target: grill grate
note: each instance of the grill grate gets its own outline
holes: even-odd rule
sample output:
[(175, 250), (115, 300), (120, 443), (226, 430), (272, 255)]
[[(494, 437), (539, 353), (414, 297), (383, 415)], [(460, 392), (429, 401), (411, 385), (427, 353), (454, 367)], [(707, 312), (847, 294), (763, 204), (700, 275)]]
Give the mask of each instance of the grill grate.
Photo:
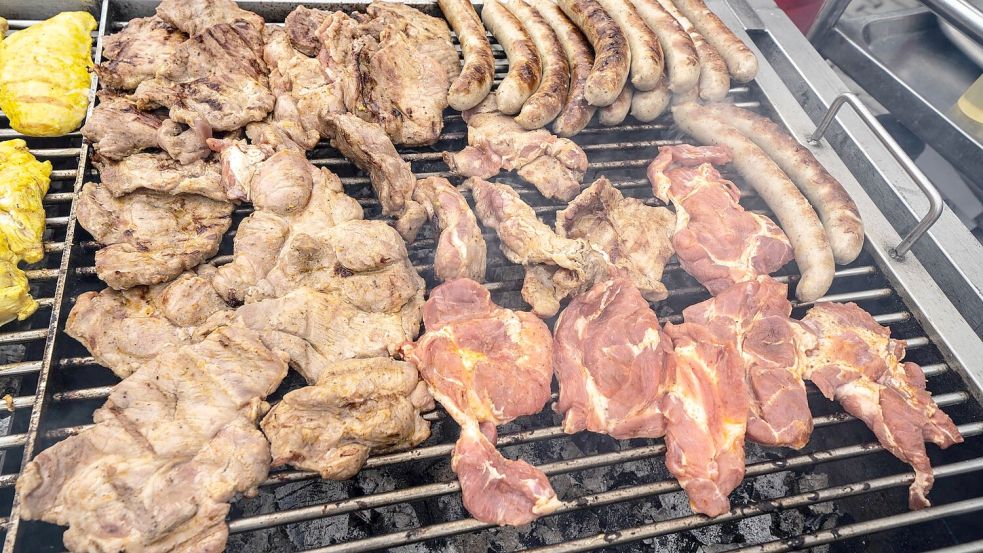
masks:
[[(466, 516), (448, 460), (458, 431), (441, 409), (425, 415), (433, 424), (433, 437), (414, 450), (370, 457), (364, 470), (350, 482), (324, 482), (311, 472), (274, 469), (256, 497), (235, 502), (230, 519), (230, 551), (362, 551), (398, 547), (405, 551), (455, 550), (478, 551), (537, 547), (550, 551), (581, 551), (622, 546), (646, 551), (656, 545), (685, 551), (734, 549), (780, 551), (832, 544), (835, 550), (853, 551), (879, 544), (885, 549), (912, 551), (983, 538), (983, 530), (965, 522), (967, 513), (983, 510), (983, 488), (977, 474), (983, 470), (983, 425), (978, 404), (866, 251), (855, 263), (839, 269), (827, 300), (856, 302), (909, 344), (909, 358), (921, 364), (937, 401), (956, 422), (967, 441), (945, 453), (929, 446), (938, 481), (931, 497), (938, 506), (909, 514), (905, 488), (911, 480), (909, 469), (884, 451), (866, 428), (810, 388), (810, 403), (816, 416), (814, 438), (802, 452), (748, 446), (747, 478), (733, 496), (735, 511), (713, 520), (690, 514), (677, 482), (665, 471), (662, 440), (617, 440), (584, 433), (568, 437), (551, 410), (502, 426), (498, 444), (507, 456), (527, 459), (550, 476), (564, 505), (559, 512), (523, 529), (493, 528)], [(51, 192), (47, 197), (46, 259), (30, 272), (32, 288), (43, 306), (31, 320), (0, 333), (0, 346), (25, 345), (23, 355), (0, 366), (0, 374), (12, 387), (12, 425), (0, 442), (5, 464), (0, 479), (0, 508), (8, 509), (22, 458), (85, 428), (117, 379), (74, 341), (59, 335), (65, 316), (80, 293), (105, 287), (93, 273), (96, 245), (83, 229), (78, 236), (72, 201), (83, 180), (98, 180), (77, 132), (65, 138), (29, 141), (37, 156), (55, 163)], [(660, 145), (681, 143), (683, 137), (667, 118), (645, 125), (631, 119), (616, 127), (591, 126), (575, 138), (591, 158), (586, 183), (603, 173), (626, 194), (656, 204), (643, 171)], [(461, 150), (467, 129), (459, 114), (447, 114), (441, 142), (431, 147), (399, 150), (418, 176), (451, 176), (440, 152)], [(489, 245), (487, 285), (495, 301), (507, 307), (524, 308), (519, 292), (524, 271), (503, 258), (494, 232), (484, 232)], [(332, 168), (371, 219), (381, 217), (366, 176), (324, 142), (308, 155), (315, 165)], [(663, 274), (670, 298), (654, 306), (662, 322), (679, 322), (681, 309), (710, 296), (672, 260)], [(17, 521), (16, 512), (9, 521), (5, 551), (60, 551), (60, 528), (40, 523)], [(408, 251), (415, 266), (433, 287), (434, 230), (428, 226)], [(512, 175), (503, 175), (550, 225), (562, 205), (546, 200)], [(742, 107), (770, 112), (754, 84), (732, 89), (732, 95)], [(102, 14), (148, 15), (152, 4), (103, 2)], [(215, 263), (228, 262), (236, 226), (252, 209), (239, 207)], [(292, 4), (245, 4), (273, 21), (281, 20)], [(760, 198), (744, 188), (742, 205), (769, 214)], [(292, 373), (270, 401), (303, 383)], [(122, 28), (125, 20), (109, 21), (103, 16), (99, 30)], [(508, 69), (502, 51), (496, 47), (498, 78)], [(779, 280), (794, 281), (799, 277), (793, 265), (780, 273)], [(923, 541), (903, 526), (915, 524), (929, 531)], [(809, 305), (795, 303), (794, 316), (801, 316)], [(2, 128), (0, 139), (16, 135)], [(12, 21), (16, 28), (32, 21)]]

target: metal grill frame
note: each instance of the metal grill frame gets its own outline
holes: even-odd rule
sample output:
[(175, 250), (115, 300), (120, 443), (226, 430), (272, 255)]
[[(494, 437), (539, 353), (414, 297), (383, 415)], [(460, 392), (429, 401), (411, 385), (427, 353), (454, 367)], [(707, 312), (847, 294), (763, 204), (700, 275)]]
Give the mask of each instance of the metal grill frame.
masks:
[[(945, 361), (924, 367), (930, 378), (953, 369), (965, 382), (965, 390), (935, 396), (941, 406), (983, 401), (983, 343), (960, 313), (976, 305), (974, 296), (955, 295), (967, 303), (959, 307), (948, 300), (945, 292), (983, 289), (972, 278), (954, 279), (950, 275), (975, 267), (972, 248), (962, 252), (950, 242), (962, 237), (945, 217), (926, 245), (921, 243), (905, 261), (893, 260), (887, 250), (900, 239), (888, 215), (902, 231), (912, 225), (920, 204), (908, 192), (916, 188), (858, 119), (844, 113), (830, 133), (830, 140), (810, 149), (844, 185), (862, 210), (867, 230), (865, 250), (875, 264), (840, 268), (837, 279), (883, 273), (891, 287), (828, 296), (826, 300), (853, 301), (874, 300), (898, 293), (906, 309), (876, 316), (882, 325), (902, 323), (913, 317), (926, 333), (908, 341), (912, 350), (936, 346)], [(56, 173), (55, 178), (74, 179), (74, 193), (47, 196), (46, 201), (72, 201), (68, 217), (48, 218), (48, 226), (65, 224), (65, 241), (45, 246), (52, 253), (61, 252), (57, 268), (31, 274), (56, 280), (48, 328), (19, 335), (0, 333), (0, 343), (45, 339), (42, 359), (0, 368), (0, 376), (38, 372), (37, 393), (14, 398), (12, 407), (21, 413), (30, 408), (26, 432), (0, 437), (0, 450), (23, 447), (23, 462), (37, 454), (40, 439), (56, 440), (76, 433), (86, 425), (43, 430), (43, 415), (67, 402), (104, 399), (112, 386), (102, 386), (52, 393), (47, 383), (54, 369), (94, 363), (91, 358), (59, 358), (55, 351), (73, 298), (71, 280), (93, 275), (92, 268), (79, 261), (97, 245), (76, 239), (75, 197), (91, 171), (85, 142), (78, 148), (36, 148), (40, 156), (78, 156), (77, 168)], [(827, 68), (807, 67), (820, 59), (803, 38), (790, 35), (791, 23), (766, 0), (710, 0), (709, 5), (757, 51), (762, 68), (751, 89), (741, 88), (736, 92), (752, 94), (770, 107), (774, 117), (800, 138), (807, 136), (831, 99), (846, 89)], [(541, 549), (553, 551), (578, 551), (608, 547), (757, 514), (907, 485), (912, 477), (905, 473), (796, 496), (742, 506), (720, 519), (691, 516), (622, 530), (615, 535), (589, 536)], [(229, 529), (234, 533), (457, 492), (456, 480), (234, 520)], [(837, 533), (817, 533), (794, 543), (763, 544), (747, 550), (782, 551), (845, 539), (861, 533), (983, 509), (980, 498), (837, 528)], [(465, 519), (328, 547), (317, 551), (358, 551), (478, 530), (488, 525)], [(878, 452), (882, 447), (872, 442), (748, 465), (748, 477)], [(679, 490), (674, 480), (623, 488), (565, 502), (561, 512), (606, 505)], [(550, 475), (661, 455), (663, 446), (657, 444), (612, 454), (601, 454), (554, 462), (540, 467)], [(122, 12), (129, 18), (150, 14), (157, 2), (142, 0), (101, 0), (95, 60), (100, 60), (102, 37), (118, 30), (111, 19)], [(367, 468), (448, 455), (453, 444), (438, 444), (369, 459)], [(65, 9), (93, 9), (85, 0), (60, 0), (45, 7), (26, 2), (20, 11), (25, 19), (39, 20)], [(271, 0), (239, 4), (273, 21), (281, 21), (299, 2)], [(15, 498), (7, 521), (4, 553), (26, 550)], [(500, 446), (545, 440), (564, 435), (554, 426), (500, 436)], [(654, 124), (629, 124), (587, 133), (662, 133), (670, 129), (664, 118)], [(586, 149), (588, 154), (630, 147), (654, 147), (667, 141), (659, 139), (614, 143), (607, 140)], [(938, 478), (983, 470), (980, 459), (935, 467)], [(264, 485), (275, 485), (317, 477), (300, 471), (273, 472)], [(348, 2), (302, 2), (307, 6), (348, 10), (369, 4), (369, 0)], [(817, 428), (842, 423), (853, 419), (841, 413), (817, 417)], [(983, 423), (974, 420), (959, 427), (967, 437), (983, 434)], [(907, 209), (911, 222), (882, 194), (884, 185)], [(439, 151), (404, 154), (408, 161), (437, 160)], [(628, 164), (592, 161), (591, 169), (624, 168)], [(437, 11), (433, 1), (405, 1), (433, 14)], [(0, 475), (0, 489), (12, 487), (17, 473)], [(515, 280), (489, 283), (493, 291), (517, 286)], [(331, 157), (314, 163), (331, 167), (349, 162)], [(930, 260), (938, 279), (933, 279), (918, 258)], [(366, 177), (342, 178), (347, 185), (366, 184)], [(688, 296), (698, 289), (676, 288), (670, 294)], [(642, 180), (618, 182), (628, 187), (647, 186)], [(0, 139), (13, 138), (17, 133), (0, 129)], [(557, 208), (543, 205), (537, 211), (550, 214)], [(432, 421), (443, 417), (442, 411), (427, 414)], [(93, 77), (89, 98), (94, 98), (97, 80)], [(363, 206), (373, 207), (373, 200), (362, 200)], [(866, 186), (860, 185), (854, 174), (863, 177)], [(752, 45), (765, 43), (764, 51)]]

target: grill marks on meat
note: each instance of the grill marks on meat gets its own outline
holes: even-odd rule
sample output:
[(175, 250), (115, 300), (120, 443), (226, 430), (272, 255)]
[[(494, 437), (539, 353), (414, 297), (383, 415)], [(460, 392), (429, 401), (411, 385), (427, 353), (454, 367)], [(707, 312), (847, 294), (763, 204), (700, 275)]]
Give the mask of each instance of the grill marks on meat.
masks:
[(83, 187), (78, 200), (78, 221), (103, 247), (95, 255), (96, 274), (112, 288), (124, 289), (139, 285), (152, 285), (172, 280), (185, 271), (195, 267), (217, 253), (223, 235), (231, 223), (232, 203), (212, 200), (201, 196), (183, 194), (175, 195), (146, 191), (137, 191), (116, 199), (105, 186), (89, 183)]
[(81, 130), (84, 137), (93, 144), (95, 150), (101, 157), (117, 160), (149, 148), (156, 148), (158, 144), (158, 134), (163, 122), (163, 118), (155, 114), (138, 110), (137, 104), (129, 98), (104, 91), (98, 94), (99, 102), (93, 109), (92, 113)]
[(518, 417), (538, 413), (550, 397), (552, 339), (546, 325), (531, 314), (503, 309), (493, 304), (487, 290), (476, 282), (466, 279), (447, 281), (433, 290), (424, 308), (423, 317), (427, 332), (414, 344), (404, 347), (405, 358), (415, 365), (429, 385), (433, 395), (463, 429), (452, 455), (452, 468), (459, 476), (465, 507), (479, 520), (490, 523), (521, 525), (553, 511), (560, 505), (544, 473), (523, 461), (506, 460), (495, 448), (496, 427)]
[(262, 343), (254, 332), (222, 326), (197, 343), (166, 350), (113, 389), (106, 404), (94, 413), (94, 426), (51, 447), (27, 464), (17, 483), (23, 517), (70, 526), (64, 537), (66, 547), (74, 551), (136, 551), (159, 552), (182, 550), (222, 552), (229, 532), (225, 520), (235, 493), (254, 494), (269, 470), (270, 447), (255, 425), (265, 409), (264, 398), (275, 390), (288, 371), (286, 363)]
[(787, 297), (787, 286), (767, 276), (760, 276), (755, 280), (742, 282), (732, 286), (711, 299), (686, 308), (682, 313), (687, 323), (705, 326), (719, 341), (733, 344), (739, 355), (746, 375), (750, 411), (747, 428), (748, 438), (765, 445), (801, 448), (809, 441), (813, 426), (802, 375), (805, 368), (804, 355), (816, 346), (816, 337), (798, 322), (789, 318), (792, 307)]
[(463, 185), (473, 190), (476, 212), (483, 224), (495, 230), (501, 240), (501, 250), (510, 261), (524, 266), (526, 273), (522, 289), (522, 297), (532, 306), (533, 312), (545, 319), (558, 313), (560, 301), (569, 296), (581, 293), (598, 281), (606, 278), (611, 266), (605, 254), (584, 240), (565, 238), (558, 235), (537, 217), (534, 210), (522, 200), (512, 187), (472, 178)]
[(163, 0), (156, 9), (157, 16), (191, 36), (197, 35), (210, 27), (220, 24), (228, 24), (238, 21), (244, 22), (258, 32), (262, 31), (265, 21), (256, 13), (239, 8), (234, 0)]
[(191, 343), (194, 329), (214, 313), (227, 309), (227, 305), (213, 290), (207, 277), (192, 273), (184, 273), (172, 282), (148, 287), (142, 286), (120, 291), (107, 288), (99, 292), (86, 292), (78, 297), (66, 321), (66, 332), (85, 346), (99, 364), (109, 368), (120, 378), (125, 378), (163, 351)]
[(894, 455), (914, 468), (916, 477), (909, 489), (909, 505), (911, 509), (927, 508), (930, 504), (926, 496), (934, 484), (934, 477), (923, 442), (930, 441), (944, 448), (964, 440), (949, 417), (935, 404), (926, 388), (924, 375), (919, 365), (902, 361), (906, 351), (904, 341), (890, 339), (890, 330), (881, 326), (866, 312), (854, 304), (819, 303), (803, 318), (803, 323), (818, 335), (818, 347), (806, 353), (806, 376), (815, 383), (826, 397), (840, 402), (847, 412), (862, 420), (875, 434), (879, 442)]
[(156, 15), (151, 17), (132, 19), (122, 31), (103, 38), (102, 61), (96, 68), (100, 83), (104, 87), (119, 90), (134, 90), (141, 82), (154, 78), (157, 69), (177, 48), (188, 36)]
[(101, 186), (114, 196), (119, 198), (136, 191), (145, 190), (174, 195), (187, 194), (198, 195), (218, 201), (223, 201), (227, 199), (219, 164), (215, 162), (198, 160), (187, 164), (182, 164), (162, 153), (138, 153), (117, 161), (101, 159), (93, 161), (100, 173)]
[[(263, 59), (263, 25), (260, 17), (258, 27), (253, 22), (243, 19), (206, 26), (178, 47), (168, 60), (159, 69), (155, 78), (141, 83), (134, 94), (138, 106), (143, 109), (159, 106), (168, 108), (171, 119), (189, 126), (204, 123), (213, 130), (230, 131), (262, 119), (273, 110), (275, 99), (269, 89), (266, 64)], [(197, 31), (200, 23), (186, 23)], [(182, 3), (172, 2), (175, 6)]]
[(556, 322), (553, 346), (553, 365), (560, 387), (559, 401), (555, 405), (556, 411), (564, 415), (564, 431), (569, 434), (585, 430), (605, 433), (619, 439), (661, 437), (665, 432), (665, 421), (661, 407), (666, 379), (674, 361), (672, 343), (661, 330), (657, 317), (629, 278), (620, 276), (597, 284), (587, 292), (573, 299)]
[(332, 117), (328, 122), (333, 145), (347, 158), (368, 173), (372, 186), (381, 205), (383, 214), (397, 217), (396, 227), (402, 237), (408, 242), (412, 242), (428, 216), (420, 204), (412, 199), (413, 190), (417, 182), (409, 164), (402, 160), (384, 131), (379, 125), (365, 121), (351, 114), (340, 114)]
[(582, 181), (588, 167), (587, 156), (581, 148), (568, 139), (558, 137), (543, 129), (529, 131), (523, 128), (512, 118), (497, 111), (494, 106), (494, 96), (490, 96), (480, 108), (478, 113), (466, 114), (468, 126), (468, 146), (459, 153), (444, 153), (444, 159), (451, 170), (461, 175), (486, 179), (496, 175), (501, 170), (516, 171), (521, 178), (532, 184), (546, 197), (569, 201), (580, 191)]
[(304, 55), (315, 58), (321, 48), (321, 42), (317, 36), (318, 29), (329, 16), (329, 12), (317, 9), (313, 9), (300, 5), (286, 16), (284, 28), (293, 47)]
[(684, 323), (679, 325), (666, 324), (665, 330), (674, 345), (675, 367), (669, 374), (663, 408), (667, 423), (666, 437), (666, 465), (687, 493), (692, 511), (716, 517), (729, 510), (728, 494), (742, 481), (745, 472), (744, 441), (749, 409), (747, 388), (739, 354), (732, 343), (720, 340), (703, 325)]
[(666, 208), (647, 206), (639, 199), (627, 198), (604, 177), (600, 177), (572, 201), (567, 208), (557, 212), (556, 231), (562, 237), (584, 239), (606, 253), (614, 266), (624, 271), (647, 301), (657, 301), (665, 299), (669, 294), (661, 281), (664, 266), (673, 253), (671, 241), (677, 218)]
[(379, 31), (373, 31), (372, 34), (394, 33), (400, 35), (406, 40), (416, 53), (431, 57), (445, 69), (449, 82), (454, 80), (461, 72), (461, 62), (457, 51), (450, 38), (450, 31), (447, 24), (443, 19), (429, 16), (414, 8), (400, 3), (382, 1), (369, 4), (365, 12), (372, 18), (364, 24), (371, 27), (382, 27)]
[(730, 150), (724, 147), (669, 146), (660, 148), (659, 155), (648, 168), (648, 176), (656, 196), (664, 201), (672, 201), (676, 208), (676, 231), (673, 237), (673, 245), (682, 267), (713, 294), (719, 293), (735, 283), (754, 279), (759, 275), (766, 275), (778, 270), (792, 259), (792, 249), (788, 239), (779, 227), (767, 217), (746, 211), (739, 205), (740, 191), (733, 183), (722, 178), (712, 164), (723, 164), (730, 161)]
[(433, 400), (415, 368), (410, 364), (388, 358), (343, 360), (333, 364), (320, 376), (317, 384), (289, 392), (263, 419), (261, 427), (271, 443), (273, 466), (289, 464), (300, 469), (318, 471), (322, 478), (337, 480), (351, 478), (360, 470), (371, 453), (382, 453), (416, 446), (430, 436), (430, 424), (420, 416), (421, 411), (433, 410)]
[(436, 177), (429, 177), (418, 181), (413, 193), (413, 199), (422, 205), (430, 218), (434, 220), (439, 233), (434, 256), (434, 274), (442, 281), (458, 278), (467, 278), (478, 281), (484, 280), (486, 265), (486, 245), (474, 214), (460, 191), (444, 178)]

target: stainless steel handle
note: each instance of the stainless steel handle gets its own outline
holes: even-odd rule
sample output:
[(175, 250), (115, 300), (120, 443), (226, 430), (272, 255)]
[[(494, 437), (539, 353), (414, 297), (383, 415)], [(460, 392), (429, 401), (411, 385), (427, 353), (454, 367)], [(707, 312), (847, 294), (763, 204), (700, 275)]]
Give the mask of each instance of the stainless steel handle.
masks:
[(983, 43), (983, 13), (976, 7), (966, 0), (922, 0), (923, 4), (952, 25), (979, 43)]
[(915, 243), (919, 240), (940, 217), (943, 211), (943, 200), (940, 193), (914, 162), (888, 133), (872, 113), (854, 93), (847, 92), (838, 96), (832, 103), (815, 130), (807, 139), (810, 144), (817, 145), (843, 105), (848, 103), (877, 136), (893, 156), (912, 178), (929, 200), (929, 211), (890, 253), (895, 259), (902, 260)]

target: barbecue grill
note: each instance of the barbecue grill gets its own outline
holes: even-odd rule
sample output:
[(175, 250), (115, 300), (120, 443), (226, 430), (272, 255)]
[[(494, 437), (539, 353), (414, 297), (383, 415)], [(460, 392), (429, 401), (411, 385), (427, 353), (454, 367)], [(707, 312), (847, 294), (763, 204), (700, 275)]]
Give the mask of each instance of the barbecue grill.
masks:
[[(828, 300), (856, 302), (908, 343), (910, 359), (923, 365), (934, 398), (954, 420), (967, 441), (944, 452), (929, 446), (937, 480), (929, 509), (909, 513), (906, 500), (911, 469), (883, 450), (869, 430), (811, 389), (810, 402), (817, 419), (812, 442), (802, 451), (748, 446), (748, 476), (732, 497), (734, 510), (715, 519), (692, 515), (678, 484), (664, 467), (662, 440), (616, 440), (592, 434), (565, 435), (551, 410), (501, 427), (499, 445), (507, 456), (524, 458), (546, 471), (564, 504), (558, 513), (521, 528), (492, 528), (467, 516), (448, 460), (458, 429), (440, 409), (425, 416), (433, 422), (433, 437), (414, 450), (371, 457), (362, 472), (351, 481), (326, 483), (310, 472), (274, 469), (256, 497), (237, 500), (231, 511), (229, 551), (363, 551), (404, 546), (400, 551), (536, 549), (546, 551), (581, 551), (594, 549), (787, 551), (825, 546), (832, 550), (955, 551), (983, 550), (983, 528), (974, 519), (983, 508), (983, 342), (978, 335), (983, 325), (983, 253), (948, 210), (904, 257), (894, 249), (928, 209), (915, 181), (859, 116), (843, 110), (813, 152), (847, 188), (861, 209), (868, 233), (864, 252), (855, 263), (838, 269)], [(0, 332), (0, 378), (11, 393), (6, 435), (1, 436), (0, 512), (6, 535), (3, 551), (62, 551), (59, 527), (20, 519), (13, 487), (22, 464), (51, 444), (84, 428), (117, 380), (61, 329), (78, 293), (105, 287), (94, 275), (94, 254), (98, 247), (76, 221), (74, 199), (84, 181), (98, 179), (89, 162), (88, 149), (77, 132), (62, 138), (28, 140), (34, 154), (55, 164), (47, 198), (46, 259), (27, 273), (41, 308), (32, 318)], [(756, 82), (731, 90), (740, 105), (768, 114), (804, 140), (844, 87), (784, 15), (767, 0), (710, 1), (710, 6), (758, 52), (762, 67)], [(591, 159), (586, 183), (602, 173), (626, 194), (655, 202), (643, 171), (660, 146), (685, 140), (667, 116), (648, 125), (630, 119), (616, 127), (591, 126), (575, 138)], [(64, 10), (89, 9), (99, 20), (96, 61), (103, 36), (119, 30), (129, 19), (150, 15), (156, 2), (137, 0), (61, 0), (40, 5), (29, 0), (11, 0), (2, 9), (15, 30)], [(442, 141), (427, 148), (399, 149), (416, 174), (450, 176), (440, 154), (463, 148), (467, 129), (458, 113), (447, 113)], [(486, 232), (489, 249), (487, 284), (496, 302), (508, 307), (525, 307), (518, 293), (524, 273), (501, 256), (494, 233)], [(336, 172), (370, 217), (382, 217), (366, 176), (323, 142), (308, 157)], [(662, 321), (680, 322), (682, 308), (707, 298), (708, 293), (671, 261), (663, 278), (671, 295), (654, 306)], [(428, 228), (410, 248), (411, 259), (432, 287), (433, 229)], [(504, 176), (550, 225), (561, 207), (512, 176)], [(282, 22), (296, 2), (241, 2), (271, 22)], [(228, 261), (235, 227), (252, 209), (240, 206), (215, 264)], [(767, 213), (767, 206), (744, 186), (743, 205)], [(332, 9), (358, 10), (364, 3), (304, 3)], [(298, 375), (291, 375), (270, 401), (302, 383)], [(508, 64), (496, 45), (498, 77), (503, 76)], [(2, 119), (1, 139), (18, 137)], [(792, 265), (779, 278), (795, 281), (797, 273)], [(426, 12), (437, 13), (432, 3), (412, 1)], [(794, 316), (801, 316), (808, 305), (796, 304)]]

